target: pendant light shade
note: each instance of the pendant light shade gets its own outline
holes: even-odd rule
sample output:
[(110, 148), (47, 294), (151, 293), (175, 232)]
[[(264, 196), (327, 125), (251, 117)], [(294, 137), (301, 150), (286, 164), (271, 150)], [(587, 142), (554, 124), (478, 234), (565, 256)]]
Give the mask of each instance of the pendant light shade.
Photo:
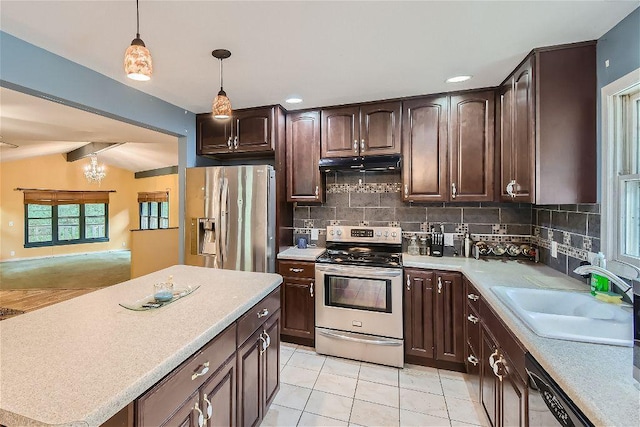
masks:
[(131, 44), (126, 51), (124, 61), (124, 68), (128, 78), (139, 81), (149, 81), (153, 70), (151, 54), (140, 37), (139, 30), (139, 11), (138, 0), (136, 0), (137, 29), (136, 38), (132, 40)]
[(215, 119), (227, 119), (231, 117), (232, 113), (232, 108), (231, 103), (226, 93), (223, 89), (223, 72), (222, 63), (223, 59), (229, 58), (231, 56), (231, 52), (225, 49), (216, 49), (211, 53), (214, 57), (220, 60), (220, 89), (212, 104), (212, 113)]

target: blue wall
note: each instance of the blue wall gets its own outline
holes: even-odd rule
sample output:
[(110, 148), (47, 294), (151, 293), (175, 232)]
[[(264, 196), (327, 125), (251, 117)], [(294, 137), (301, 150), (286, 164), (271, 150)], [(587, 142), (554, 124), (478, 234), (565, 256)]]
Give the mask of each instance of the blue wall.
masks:
[[(602, 145), (601, 91), (603, 87), (635, 70), (640, 68), (640, 6), (597, 41), (597, 80), (598, 84), (597, 103), (597, 155), (598, 197), (601, 201), (601, 161), (602, 155), (601, 151)], [(605, 66), (605, 60), (609, 60), (609, 67)]]
[[(195, 114), (133, 88), (83, 66), (19, 39), (7, 33), (0, 31), (0, 86), (56, 101), (74, 107), (139, 126), (176, 136), (179, 144), (179, 181), (180, 189), (184, 189), (185, 167), (195, 166)], [(184, 237), (184, 191), (181, 191), (179, 212), (180, 238)], [(180, 260), (183, 260), (183, 250), (181, 245)]]

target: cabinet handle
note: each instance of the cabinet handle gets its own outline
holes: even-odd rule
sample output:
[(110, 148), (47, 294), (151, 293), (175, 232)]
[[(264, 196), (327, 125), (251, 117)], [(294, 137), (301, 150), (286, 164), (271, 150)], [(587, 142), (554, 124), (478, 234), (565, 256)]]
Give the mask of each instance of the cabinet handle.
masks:
[(238, 136), (235, 136), (234, 139), (234, 144), (233, 142), (234, 148), (235, 149), (239, 148), (238, 147), (239, 142), (238, 140)]
[(358, 140), (354, 140), (354, 144), (353, 149), (354, 147), (354, 152), (356, 152), (357, 154), (358, 150)]
[(406, 287), (407, 291), (410, 291), (411, 290), (410, 275), (407, 275)]
[(472, 293), (473, 294), (468, 294), (468, 296), (467, 296), (469, 300), (476, 301), (479, 299), (479, 296)]
[(203, 399), (206, 403), (207, 404), (205, 421), (207, 421), (212, 418), (213, 410), (210, 400), (208, 400), (207, 395), (208, 394), (204, 394), (203, 397)]
[(231, 135), (228, 139), (227, 144), (229, 150), (231, 150), (232, 142), (232, 140)]
[(197, 371), (193, 373), (191, 379), (194, 380), (199, 377), (205, 375), (209, 370), (209, 363), (208, 361), (201, 365)]
[(198, 405), (198, 403), (195, 403), (194, 408), (199, 414), (198, 417), (198, 427), (202, 427), (204, 424), (204, 420), (205, 422), (204, 416)]
[(408, 188), (408, 184), (405, 184), (404, 188), (404, 192), (405, 196), (408, 196), (409, 192)]
[(475, 324), (479, 321), (479, 318), (471, 314), (466, 318), (470, 321)]
[(457, 194), (456, 184), (454, 183), (452, 183), (452, 199), (455, 199)]
[(365, 141), (366, 140), (362, 139), (360, 145), (362, 153), (363, 152), (365, 151)]
[(442, 284), (441, 277), (438, 277), (438, 283), (437, 287), (438, 289), (438, 293), (440, 294), (442, 293), (442, 289), (443, 285)]
[(489, 364), (492, 369), (495, 363), (495, 360), (494, 360), (498, 355), (498, 349), (494, 349), (496, 350), (489, 356)]
[(315, 195), (316, 199), (318, 198), (319, 194), (319, 188), (317, 185), (315, 188)]
[(266, 339), (261, 335), (260, 334), (259, 338), (262, 342), (262, 349), (260, 351), (260, 355), (261, 355), (265, 352), (267, 347), (266, 343)]
[(291, 268), (289, 269), (291, 272), (298, 273), (302, 272), (305, 270), (301, 268)]
[(468, 356), (467, 360), (475, 366), (479, 363), (479, 359), (473, 355), (469, 355), (471, 356)]
[(314, 298), (314, 282), (311, 282), (310, 287), (310, 297), (313, 298)]
[(495, 376), (498, 377), (499, 381), (503, 382), (504, 373), (503, 375), (504, 369), (500, 367), (501, 364), (504, 368), (504, 364), (505, 360), (504, 359), (501, 355), (500, 358), (496, 361), (492, 367)]
[(264, 308), (262, 311), (257, 313), (257, 317), (260, 318), (264, 317), (269, 315), (269, 312), (267, 308)]
[(514, 189), (517, 183), (516, 184), (516, 180), (512, 180), (507, 184), (506, 189), (507, 194), (513, 198), (517, 197), (516, 196), (516, 192), (515, 194)]
[(263, 328), (263, 334), (266, 338), (266, 348), (270, 347), (271, 339), (270, 341), (270, 336)]

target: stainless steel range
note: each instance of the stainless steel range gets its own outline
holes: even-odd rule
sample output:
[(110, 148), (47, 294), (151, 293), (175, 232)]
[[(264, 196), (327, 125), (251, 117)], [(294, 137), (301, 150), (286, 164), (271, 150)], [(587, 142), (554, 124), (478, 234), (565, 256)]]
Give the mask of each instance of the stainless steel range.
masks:
[(316, 260), (316, 352), (331, 355), (399, 367), (403, 367), (402, 264), (401, 250), (402, 244), (401, 229), (397, 227), (368, 227), (328, 226), (327, 231), (327, 251)]

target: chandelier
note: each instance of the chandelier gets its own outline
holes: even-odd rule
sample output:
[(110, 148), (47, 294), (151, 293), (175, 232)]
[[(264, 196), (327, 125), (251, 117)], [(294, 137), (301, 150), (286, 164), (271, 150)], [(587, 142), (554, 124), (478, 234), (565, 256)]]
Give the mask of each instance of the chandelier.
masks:
[(95, 153), (90, 155), (90, 164), (85, 166), (84, 171), (85, 176), (89, 183), (97, 182), (99, 185), (106, 176), (106, 173), (104, 165), (98, 165), (97, 156)]

